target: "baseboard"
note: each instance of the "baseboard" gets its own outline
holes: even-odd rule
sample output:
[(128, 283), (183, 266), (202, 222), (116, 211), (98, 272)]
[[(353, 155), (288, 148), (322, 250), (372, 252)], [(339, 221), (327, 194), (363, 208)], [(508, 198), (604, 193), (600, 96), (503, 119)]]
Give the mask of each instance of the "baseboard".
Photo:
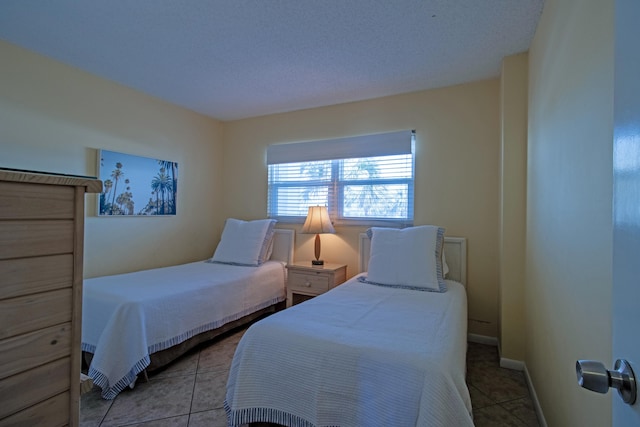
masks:
[(496, 346), (498, 346), (498, 341), (496, 337), (493, 337), (475, 334), (469, 333), (467, 337), (468, 341), (471, 342), (481, 344)]
[(524, 372), (525, 378), (530, 394), (538, 420), (540, 427), (548, 427), (533, 384), (527, 368), (525, 363), (523, 364), (524, 368), (523, 370)]
[(499, 363), (500, 367), (513, 370), (519, 371), (523, 371), (525, 366), (523, 361), (516, 360), (503, 357), (501, 347), (498, 342), (498, 347)]
[(516, 360), (500, 357), (500, 367), (513, 370), (522, 371), (523, 371), (525, 366), (524, 362)]

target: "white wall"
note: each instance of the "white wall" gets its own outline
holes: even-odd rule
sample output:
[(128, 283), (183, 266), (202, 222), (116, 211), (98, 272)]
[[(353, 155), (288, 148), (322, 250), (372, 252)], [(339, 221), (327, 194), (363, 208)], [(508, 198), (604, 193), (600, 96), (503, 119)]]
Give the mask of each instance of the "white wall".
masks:
[(135, 218), (114, 218), (96, 217), (96, 196), (88, 196), (85, 241), (85, 277), (91, 277), (208, 258), (215, 248), (224, 218), (219, 206), (222, 198), (222, 124), (212, 119), (166, 103), (127, 88), (0, 41), (0, 167), (4, 167), (96, 176), (96, 149), (103, 149), (179, 162), (178, 207), (179, 215), (175, 217)]
[(526, 363), (549, 426), (606, 426), (611, 424), (611, 394), (601, 395), (580, 388), (576, 383), (575, 360), (582, 359), (611, 360), (612, 222), (612, 149), (614, 0), (547, 0), (529, 55), (529, 109), (526, 266)]
[(524, 262), (526, 219), (527, 112), (528, 70), (528, 53), (523, 53), (504, 58), (501, 75), (501, 125), (500, 186), (500, 247), (499, 338), (501, 358), (523, 362), (525, 353), (524, 278)]
[[(267, 184), (266, 147), (271, 144), (333, 138), (407, 129), (416, 129), (415, 224), (436, 224), (447, 228), (447, 235), (468, 237), (468, 283), (470, 332), (495, 337), (497, 333), (498, 293), (499, 152), (500, 148), (499, 109), (499, 80), (493, 79), (468, 84), (377, 99), (235, 121), (225, 123), (225, 188), (224, 207), (226, 216), (245, 218), (262, 217), (266, 215)], [(349, 277), (357, 272), (358, 233), (365, 230), (361, 227), (338, 227), (336, 235), (322, 235), (322, 255), (326, 261), (347, 263)], [(313, 235), (296, 234), (297, 260), (312, 259)]]

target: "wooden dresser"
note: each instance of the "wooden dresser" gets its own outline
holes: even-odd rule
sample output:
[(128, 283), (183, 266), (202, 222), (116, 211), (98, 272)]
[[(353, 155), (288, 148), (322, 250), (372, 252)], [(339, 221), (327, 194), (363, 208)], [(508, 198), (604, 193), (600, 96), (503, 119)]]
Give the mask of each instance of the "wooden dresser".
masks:
[(82, 285), (85, 193), (101, 192), (102, 184), (98, 179), (0, 169), (0, 426), (78, 426), (81, 358)]

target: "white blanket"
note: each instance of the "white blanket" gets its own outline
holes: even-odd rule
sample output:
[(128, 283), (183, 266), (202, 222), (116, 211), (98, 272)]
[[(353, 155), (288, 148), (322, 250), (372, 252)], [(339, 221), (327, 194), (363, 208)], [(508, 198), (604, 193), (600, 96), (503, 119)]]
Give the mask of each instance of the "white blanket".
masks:
[(208, 263), (203, 261), (181, 265), (84, 280), (82, 335), (82, 350), (94, 354), (88, 374), (102, 390), (102, 398), (113, 399), (123, 389), (134, 381), (136, 377), (150, 362), (149, 355), (182, 342), (202, 332), (214, 329), (248, 314), (284, 300), (285, 296), (285, 275), (283, 262), (269, 261), (259, 267), (246, 267)]
[(250, 327), (238, 345), (230, 372), (225, 403), (230, 427), (250, 422), (272, 422), (289, 426), (473, 426), (471, 402), (465, 380), (467, 313), (466, 293), (460, 283), (447, 281), (448, 290), (445, 294), (384, 287), (361, 283), (353, 279), (325, 294), (262, 320)]

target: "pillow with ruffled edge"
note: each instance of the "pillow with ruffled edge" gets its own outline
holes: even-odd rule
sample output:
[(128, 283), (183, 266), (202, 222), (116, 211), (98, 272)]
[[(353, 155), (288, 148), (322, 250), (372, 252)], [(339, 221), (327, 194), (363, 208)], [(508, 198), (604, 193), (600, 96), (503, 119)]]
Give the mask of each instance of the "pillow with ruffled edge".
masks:
[(447, 288), (444, 278), (442, 256), (445, 229), (440, 227), (427, 225), (400, 229), (396, 229), (373, 227), (366, 232), (371, 237), (371, 246), (369, 264), (367, 275), (359, 277), (359, 281), (375, 285), (434, 292), (446, 292)]
[(442, 262), (443, 278), (446, 278), (449, 272), (449, 268), (447, 263), (446, 260), (444, 248), (444, 246), (443, 245), (442, 254)]
[(274, 219), (274, 227), (271, 227), (271, 230), (266, 232), (265, 239), (265, 243), (261, 251), (261, 255), (260, 257), (261, 263), (268, 261), (271, 257), (273, 251), (275, 231), (276, 231), (275, 226), (276, 221)]
[(208, 262), (244, 266), (258, 266), (263, 264), (268, 258), (270, 245), (272, 242), (275, 231), (275, 226), (276, 220), (269, 219), (246, 221), (230, 218), (225, 221), (225, 226), (220, 241), (212, 257)]

